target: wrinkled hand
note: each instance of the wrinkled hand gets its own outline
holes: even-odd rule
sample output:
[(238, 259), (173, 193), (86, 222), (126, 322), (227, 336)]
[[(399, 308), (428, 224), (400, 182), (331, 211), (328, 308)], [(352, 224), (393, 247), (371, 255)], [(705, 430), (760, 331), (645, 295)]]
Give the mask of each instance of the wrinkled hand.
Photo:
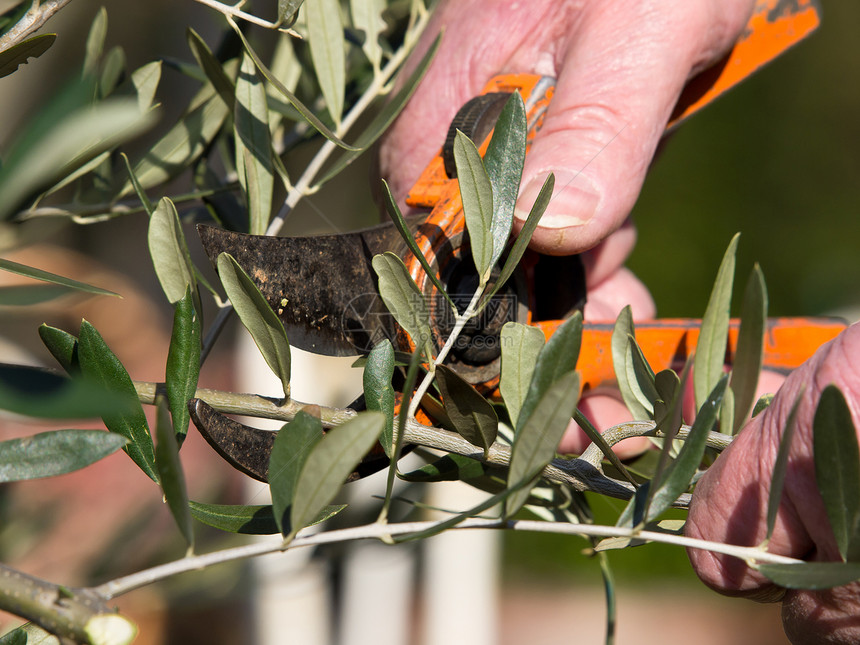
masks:
[[(816, 485), (812, 453), (812, 422), (821, 392), (830, 383), (839, 387), (850, 406), (855, 427), (860, 428), (860, 372), (854, 359), (860, 351), (860, 324), (855, 324), (830, 343), (824, 346), (805, 364), (790, 375), (767, 410), (748, 423), (730, 447), (723, 453), (696, 486), (687, 525), (687, 534), (694, 537), (747, 546), (760, 544), (765, 537), (767, 504), (771, 475), (783, 427), (796, 397), (802, 391), (783, 494), (769, 551), (797, 558), (818, 561), (839, 561), (839, 553)], [(740, 560), (692, 548), (689, 553), (693, 566), (706, 584), (723, 593), (768, 601), (782, 600), (784, 629), (793, 643), (860, 643), (860, 583), (817, 592), (785, 590), (775, 586)]]
[[(623, 265), (634, 244), (636, 233), (628, 218), (669, 117), (687, 80), (722, 57), (737, 39), (751, 12), (754, 0), (662, 0), (653, 3), (640, 0), (442, 0), (412, 58), (413, 63), (423, 55), (440, 30), (444, 30), (440, 48), (429, 71), (380, 147), (379, 167), (400, 204), (426, 164), (438, 150), (457, 108), (482, 90), (489, 78), (501, 73), (536, 73), (557, 78), (555, 95), (525, 164), (515, 225), (520, 227), (549, 172), (556, 177), (554, 196), (533, 237), (532, 246), (541, 252), (558, 255), (584, 252), (589, 298), (584, 317), (593, 320), (614, 319), (624, 305), (630, 304), (637, 320), (654, 317), (654, 305), (646, 289)], [(581, 409), (601, 428), (630, 419), (622, 402), (609, 396), (593, 396), (584, 401)], [(560, 447), (565, 452), (580, 452), (589, 444), (583, 432), (568, 432)], [(617, 451), (623, 455), (641, 451), (647, 443), (636, 439), (623, 442)]]

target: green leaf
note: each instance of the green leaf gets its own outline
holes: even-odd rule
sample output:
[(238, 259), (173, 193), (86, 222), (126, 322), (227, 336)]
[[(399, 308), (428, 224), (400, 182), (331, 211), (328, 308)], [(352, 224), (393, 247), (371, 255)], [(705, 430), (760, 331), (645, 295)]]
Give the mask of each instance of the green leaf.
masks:
[(189, 26), (186, 31), (186, 38), (194, 56), (207, 78), (223, 101), (225, 106), (232, 111), (234, 109), (236, 88), (235, 84), (227, 74), (222, 66), (203, 39)]
[(456, 134), (453, 148), (466, 226), (469, 236), (473, 260), (483, 286), (487, 281), (493, 266), (494, 246), (492, 229), (493, 223), (493, 189), (488, 175), (475, 144), (464, 134), (458, 130)]
[(381, 412), (367, 411), (359, 414), (345, 423), (330, 430), (313, 448), (302, 468), (296, 483), (295, 492), (290, 518), (293, 533), (308, 525), (326, 505), (330, 504), (349, 475), (376, 442), (385, 425), (385, 417)]
[(498, 418), (491, 404), (472, 386), (446, 365), (436, 365), (436, 377), (442, 396), (445, 410), (457, 433), (474, 445), (481, 447), (486, 455), (496, 438), (498, 430)]
[(200, 317), (195, 308), (194, 298), (189, 287), (184, 297), (175, 304), (172, 332), (166, 366), (165, 386), (176, 440), (180, 447), (186, 436), (190, 419), (189, 411), (187, 405), (188, 401), (195, 396), (200, 368), (201, 344), (202, 327)]
[(410, 275), (401, 258), (392, 252), (387, 252), (373, 256), (372, 265), (378, 277), (378, 286), (380, 294), (386, 306), (397, 322), (410, 336), (417, 347), (422, 348), (432, 341), (432, 337), (429, 322), (429, 315), (424, 297)]
[(427, 52), (413, 71), (394, 96), (389, 98), (367, 127), (356, 139), (353, 151), (343, 153), (316, 183), (314, 187), (320, 187), (338, 174), (351, 164), (377, 140), (390, 126), (411, 97), (430, 65), (438, 49), (441, 39), (441, 35), (436, 38)]
[(493, 241), (493, 250), (490, 266), (495, 265), (507, 245), (513, 222), (513, 214), (525, 160), (528, 125), (524, 106), (521, 95), (516, 90), (503, 108), (495, 125), (493, 135), (484, 158), (484, 165), (492, 187), (493, 213), (490, 230)]
[(7, 76), (15, 72), (19, 66), (27, 63), (30, 58), (37, 58), (46, 52), (53, 44), (57, 37), (55, 33), (37, 35), (27, 39), (1, 52), (0, 53), (0, 78)]
[(805, 562), (801, 564), (768, 564), (762, 563), (757, 566), (758, 570), (773, 582), (782, 587), (794, 589), (826, 589), (849, 584), (860, 580), (860, 562)]
[(782, 496), (787, 468), (790, 449), (796, 426), (796, 415), (801, 399), (802, 391), (796, 398), (784, 426), (772, 473), (768, 500), (766, 524), (767, 528), (766, 540), (769, 540), (773, 532)]
[(332, 119), (336, 125), (340, 124), (343, 108), (346, 79), (343, 28), (338, 0), (315, 0), (304, 5), (308, 34), (308, 41), (312, 60), (321, 91)]
[(611, 346), (614, 369), (619, 390), (626, 406), (635, 420), (649, 420), (651, 416), (651, 410), (643, 404), (641, 390), (635, 377), (635, 372), (628, 367), (633, 355), (632, 345), (635, 341), (635, 331), (632, 319), (632, 310), (628, 304), (619, 314), (616, 320), (611, 339)]
[(158, 481), (155, 465), (154, 447), (144, 412), (138, 400), (135, 388), (127, 372), (122, 364), (109, 348), (95, 328), (85, 320), (81, 324), (79, 335), (78, 354), (82, 375), (86, 378), (123, 397), (128, 401), (129, 411), (123, 414), (103, 414), (102, 418), (108, 430), (126, 437), (131, 441), (124, 449), (140, 468), (154, 481)]
[(58, 362), (65, 371), (70, 374), (75, 374), (79, 372), (78, 360), (77, 357), (78, 345), (77, 338), (73, 335), (57, 328), (42, 324), (39, 328), (39, 334), (42, 341), (51, 354)]
[(530, 385), (538, 356), (545, 344), (545, 336), (539, 328), (508, 321), (502, 328), (500, 336), (501, 350), (501, 370), (499, 390), (513, 424), (519, 419), (521, 409)]
[(735, 409), (731, 434), (737, 434), (753, 408), (759, 377), (763, 363), (764, 349), (764, 337), (766, 332), (768, 303), (766, 287), (763, 274), (758, 264), (756, 263), (746, 285), (741, 312), (741, 319), (736, 350), (732, 368), (730, 384), (735, 400)]
[(732, 290), (735, 267), (736, 252), (739, 235), (737, 233), (732, 239), (725, 253), (718, 272), (702, 322), (700, 333), (697, 343), (693, 368), (693, 376), (696, 406), (701, 406), (723, 374), (725, 360)]
[(147, 240), (150, 255), (161, 286), (169, 302), (174, 304), (181, 300), (189, 289), (195, 290), (194, 272), (188, 249), (175, 206), (169, 198), (163, 197), (159, 202), (150, 219)]
[[(248, 506), (244, 505), (229, 505), (207, 504), (189, 501), (191, 514), (200, 522), (221, 530), (234, 533), (256, 535), (269, 535), (279, 533), (271, 505)], [(311, 525), (320, 523), (334, 516), (348, 506), (344, 504), (327, 506)]]
[(104, 98), (110, 95), (116, 88), (125, 71), (126, 60), (124, 50), (118, 46), (114, 46), (105, 57), (99, 81), (99, 97)]
[(242, 323), (249, 332), (271, 370), (280, 378), (285, 397), (289, 399), (290, 368), (291, 362), (289, 345), (286, 333), (282, 324), (254, 283), (231, 255), (222, 252), (217, 261), (217, 268), (222, 284)]
[(323, 433), (322, 426), (319, 418), (301, 410), (292, 421), (281, 429), (275, 439), (269, 463), (268, 478), (273, 504), (273, 511), (276, 523), (280, 532), (286, 535), (292, 532), (291, 514), (296, 492), (296, 485), (300, 472), (312, 449), (322, 439)]
[(342, 148), (353, 151), (358, 149), (347, 144), (328, 128), (278, 79), (260, 59), (240, 29), (234, 25), (234, 30), (243, 42), (243, 46), (254, 62), (258, 69), (274, 88), (278, 90), (314, 129), (331, 141)]
[(558, 377), (546, 388), (534, 410), (518, 431), (514, 441), (508, 477), (508, 488), (521, 487), (506, 500), (504, 517), (513, 516), (528, 499), (529, 492), (532, 486), (527, 483), (537, 478), (545, 467), (555, 456), (557, 447), (571, 419), (579, 398), (580, 383), (579, 376), (575, 371), (570, 371)]
[(655, 383), (655, 374), (645, 358), (643, 353), (634, 336), (629, 335), (626, 350), (627, 354), (625, 364), (627, 373), (626, 380), (638, 402), (647, 411), (649, 419), (652, 415), (655, 401), (659, 398)]
[(523, 402), (515, 427), (518, 434), (524, 424), (528, 423), (530, 418), (537, 410), (546, 393), (555, 382), (563, 375), (575, 369), (580, 349), (582, 333), (582, 314), (576, 311), (572, 316), (561, 325), (551, 336), (539, 354), (534, 370), (527, 394)]
[(161, 77), (162, 63), (160, 60), (150, 62), (135, 70), (131, 75), (131, 81), (136, 90), (138, 107), (141, 112), (145, 112), (153, 107), (156, 93)]
[(0, 636), (0, 645), (27, 645), (28, 641), (28, 635), (23, 626)]
[(650, 488), (652, 492), (645, 521), (650, 522), (671, 506), (674, 501), (688, 488), (702, 460), (708, 435), (713, 428), (717, 420), (723, 396), (727, 386), (728, 375), (722, 377), (698, 412), (690, 431), (676, 459), (656, 478), (652, 482)]
[(154, 211), (154, 208), (144, 189), (140, 184), (136, 176), (129, 160), (125, 153), (120, 153), (120, 155), (126, 168), (126, 171), (129, 177), (130, 182), (147, 215), (151, 217)]
[(118, 99), (105, 100), (94, 105), (81, 107), (53, 123), (25, 148), (16, 150), (16, 158), (13, 164), (11, 157), (0, 169), (0, 194), (5, 195), (0, 205), (0, 220), (9, 218), (33, 195), (49, 188), (78, 168), (105, 151), (124, 141), (130, 140), (150, 127), (155, 121), (155, 112), (141, 114), (134, 99)]
[(115, 452), (124, 446), (128, 440), (122, 436), (98, 430), (58, 430), (38, 434), (28, 437), (0, 442), (0, 483), (56, 476), (79, 470)]
[(0, 269), (12, 273), (76, 290), (98, 295), (119, 296), (119, 294), (81, 282), (45, 271), (8, 260), (0, 258)]
[(0, 364), (0, 409), (29, 417), (48, 419), (73, 419), (96, 418), (106, 414), (120, 414), (128, 409), (128, 399), (110, 392), (95, 382), (79, 379), (70, 379), (40, 368), (16, 365)]
[(368, 356), (363, 373), (363, 390), (367, 409), (382, 412), (385, 416), (385, 426), (382, 433), (381, 443), (386, 455), (391, 456), (394, 440), (393, 428), (395, 405), (395, 394), (392, 382), (395, 364), (394, 348), (388, 340), (383, 340), (375, 346)]
[(766, 393), (761, 396), (756, 403), (753, 409), (752, 417), (755, 417), (769, 407), (774, 397), (774, 393)]
[(155, 461), (165, 500), (189, 549), (193, 549), (194, 535), (184, 474), (179, 455), (179, 446), (176, 439), (170, 417), (167, 404), (163, 397), (159, 396), (156, 400), (156, 432), (157, 442), (155, 450)]
[(401, 212), (394, 199), (387, 182), (383, 178), (382, 182), (384, 191), (386, 209), (397, 230), (409, 249), (418, 260), (427, 275), (439, 293), (445, 297), (453, 310), (456, 306), (438, 277), (437, 273), (430, 265), (424, 254), (418, 246)]
[(296, 14), (301, 6), (304, 0), (278, 0), (278, 24), (281, 25), (290, 24)]
[(379, 42), (379, 36), (387, 27), (382, 15), (386, 8), (386, 2), (382, 0), (350, 0), (350, 7), (353, 25), (358, 30), (362, 31), (364, 35), (364, 41), (362, 45), (362, 50), (375, 71), (379, 71), (382, 58), (382, 48)]
[(578, 409), (574, 411), (573, 419), (579, 426), (592, 442), (596, 444), (603, 454), (606, 459), (613, 465), (626, 480), (635, 485), (639, 484), (621, 461), (617, 454), (612, 449), (599, 431), (583, 413)]
[(843, 559), (849, 562), (860, 562), (860, 451), (855, 428), (848, 405), (841, 391), (834, 385), (829, 385), (822, 391), (813, 422), (813, 450), (816, 480), (839, 551)]
[(444, 481), (463, 481), (483, 477), (486, 473), (486, 467), (480, 461), (456, 454), (448, 454), (433, 462), (411, 472), (400, 475), (401, 480), (412, 482), (419, 482), (428, 483)]
[[(212, 88), (207, 86), (199, 96), (209, 96), (204, 100), (192, 101), (193, 107), (163, 136), (152, 146), (134, 166), (134, 172), (142, 188), (150, 188), (165, 183), (187, 169), (203, 154), (219, 131), (229, 111), (219, 96), (212, 96)], [(129, 181), (120, 191), (120, 195), (126, 194), (133, 188)]]
[(513, 274), (526, 250), (539, 221), (546, 209), (552, 196), (554, 185), (554, 174), (550, 173), (543, 185), (536, 199), (522, 228), (517, 236), (500, 273), (499, 277), (482, 301), (483, 304), (489, 303), (491, 299)]
[(260, 235), (265, 233), (270, 218), (274, 186), (274, 172), (273, 168), (266, 89), (262, 79), (257, 75), (255, 65), (246, 52), (243, 57), (236, 86), (236, 99), (234, 111), (234, 129), (236, 140), (236, 168), (239, 178), (239, 182), (245, 194), (250, 221), (250, 233)]
[(102, 55), (106, 38), (108, 18), (106, 8), (101, 6), (91, 24), (86, 43), (83, 71), (84, 75), (94, 76), (99, 66), (99, 61)]

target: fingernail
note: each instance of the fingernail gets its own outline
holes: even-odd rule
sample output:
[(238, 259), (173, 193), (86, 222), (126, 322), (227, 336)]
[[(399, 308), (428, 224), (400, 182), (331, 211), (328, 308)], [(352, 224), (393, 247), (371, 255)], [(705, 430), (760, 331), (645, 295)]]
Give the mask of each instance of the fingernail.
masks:
[[(582, 174), (575, 174), (563, 171), (555, 171), (555, 183), (552, 197), (540, 222), (542, 228), (564, 228), (582, 226), (592, 218), (600, 203), (601, 196), (589, 178)], [(515, 211), (515, 218), (525, 221), (544, 183), (544, 179), (534, 179), (521, 190)]]

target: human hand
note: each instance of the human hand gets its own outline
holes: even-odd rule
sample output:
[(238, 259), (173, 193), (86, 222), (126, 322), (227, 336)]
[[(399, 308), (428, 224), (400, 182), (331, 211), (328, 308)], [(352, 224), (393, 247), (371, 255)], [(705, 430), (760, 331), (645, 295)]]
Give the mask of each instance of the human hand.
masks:
[[(654, 318), (655, 308), (647, 290), (623, 265), (635, 242), (635, 231), (628, 217), (670, 115), (687, 80), (720, 58), (732, 46), (751, 13), (753, 0), (710, 0), (692, 3), (681, 0), (662, 0), (658, 3), (623, 0), (576, 1), (566, 0), (531, 0), (526, 3), (495, 0), (442, 0), (412, 59), (422, 56), (441, 29), (445, 30), (437, 56), (413, 97), (380, 145), (379, 168), (402, 207), (402, 200), (443, 140), (456, 109), (479, 92), (490, 78), (501, 73), (529, 72), (557, 78), (553, 101), (526, 160), (514, 227), (520, 227), (549, 172), (556, 177), (554, 195), (533, 237), (532, 246), (541, 252), (558, 255), (583, 252), (588, 290), (586, 320), (611, 320), (629, 303), (636, 319)], [(585, 398), (580, 408), (600, 428), (630, 419), (624, 404), (615, 396), (592, 395)], [(581, 452), (590, 442), (574, 425), (559, 447), (564, 452)], [(620, 455), (630, 455), (647, 448), (647, 440), (630, 439), (616, 447)]]
[[(771, 475), (783, 427), (796, 398), (802, 392), (781, 503), (768, 550), (773, 553), (814, 561), (838, 561), (840, 557), (816, 483), (812, 453), (812, 422), (821, 392), (827, 385), (835, 384), (846, 398), (856, 427), (860, 428), (860, 375), (852, 358), (860, 351), (860, 324), (855, 324), (830, 343), (824, 346), (806, 363), (789, 376), (768, 408), (749, 423), (696, 485), (686, 527), (687, 536), (745, 546), (760, 545), (766, 534), (766, 514)], [(783, 601), (783, 625), (792, 643), (860, 643), (860, 583), (820, 591), (786, 590), (778, 587), (738, 559), (701, 550), (690, 549), (689, 555), (697, 575), (709, 586), (722, 593), (767, 601)]]

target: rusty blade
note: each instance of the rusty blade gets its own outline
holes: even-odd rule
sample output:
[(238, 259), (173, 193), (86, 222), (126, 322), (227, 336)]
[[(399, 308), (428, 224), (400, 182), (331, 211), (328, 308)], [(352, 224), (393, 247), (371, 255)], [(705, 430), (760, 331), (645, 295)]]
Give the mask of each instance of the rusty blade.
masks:
[(386, 224), (352, 233), (303, 237), (279, 237), (246, 235), (198, 224), (198, 232), (209, 259), (215, 265), (220, 254), (227, 251), (253, 280), (284, 325), (291, 345), (307, 351), (334, 356), (352, 356), (368, 352), (380, 339), (394, 337), (394, 322), (378, 295), (376, 277), (371, 265), (372, 256), (390, 250), (397, 252), (404, 245), (393, 225)]

